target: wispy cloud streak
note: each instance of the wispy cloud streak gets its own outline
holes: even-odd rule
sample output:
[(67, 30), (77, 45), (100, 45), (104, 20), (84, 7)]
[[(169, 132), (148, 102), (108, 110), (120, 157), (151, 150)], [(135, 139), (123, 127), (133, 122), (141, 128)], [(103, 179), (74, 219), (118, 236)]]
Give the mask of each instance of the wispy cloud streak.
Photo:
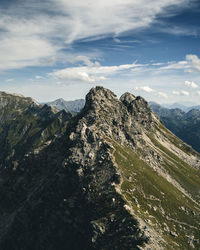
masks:
[(173, 12), (173, 8), (168, 8), (174, 6), (181, 8), (189, 3), (187, 0), (148, 0), (150, 1), (142, 0), (104, 0), (100, 1), (86, 0), (50, 0), (44, 1), (32, 0), (26, 1), (20, 0), (6, 4), (8, 8), (0, 10), (0, 70), (26, 67), (27, 66), (39, 66), (47, 64), (50, 58), (56, 58), (61, 50), (69, 48), (73, 42), (82, 39), (99, 39), (103, 37), (111, 36), (115, 37), (124, 32), (131, 31), (137, 32), (140, 29), (147, 28), (156, 20), (157, 16), (163, 14), (167, 15), (168, 11)]

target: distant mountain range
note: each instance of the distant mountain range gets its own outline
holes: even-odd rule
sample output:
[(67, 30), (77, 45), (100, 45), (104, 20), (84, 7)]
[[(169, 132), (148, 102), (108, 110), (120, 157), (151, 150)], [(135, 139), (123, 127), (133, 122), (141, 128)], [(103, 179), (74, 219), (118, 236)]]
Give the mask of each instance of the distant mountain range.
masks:
[[(58, 110), (62, 110), (63, 109), (67, 112), (74, 112), (76, 113), (81, 111), (85, 104), (85, 100), (84, 99), (80, 99), (69, 101), (64, 100), (63, 98), (59, 98), (54, 101), (50, 102), (47, 102), (46, 104), (54, 107)], [(185, 112), (187, 112), (193, 109), (197, 109), (200, 110), (200, 105), (193, 105), (193, 103), (190, 103), (190, 105), (188, 105), (189, 103), (186, 105), (180, 103), (166, 104), (158, 104), (154, 102), (149, 102), (149, 105), (158, 105), (163, 108), (170, 109), (179, 109)]]
[(179, 108), (172, 109), (168, 109), (156, 103), (152, 102), (149, 103), (149, 104), (151, 108), (159, 117), (165, 126), (181, 139), (190, 145), (196, 150), (200, 153), (200, 109), (194, 108), (186, 112)]
[(65, 110), (67, 112), (76, 113), (80, 112), (80, 110), (84, 107), (85, 103), (85, 100), (83, 99), (79, 99), (72, 101), (67, 101), (62, 98), (58, 99), (54, 101), (46, 103), (47, 105), (55, 107), (58, 110)]
[[(187, 112), (193, 109), (197, 109), (200, 110), (200, 105), (194, 105), (191, 103), (188, 105), (186, 105), (178, 103), (175, 103), (171, 104), (161, 104), (162, 107), (170, 109), (175, 109), (177, 108), (182, 110), (186, 112)], [(152, 103), (154, 102), (149, 102)]]

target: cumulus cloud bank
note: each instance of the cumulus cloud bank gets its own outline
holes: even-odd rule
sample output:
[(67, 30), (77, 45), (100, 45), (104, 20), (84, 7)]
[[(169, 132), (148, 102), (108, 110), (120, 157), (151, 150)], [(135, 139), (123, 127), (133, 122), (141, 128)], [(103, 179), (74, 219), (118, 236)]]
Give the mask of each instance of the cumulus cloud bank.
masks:
[(185, 86), (193, 88), (198, 88), (198, 86), (195, 82), (191, 81), (193, 82), (187, 81), (184, 82)]
[(186, 55), (186, 56), (184, 61), (174, 62), (168, 62), (168, 64), (161, 67), (160, 68), (159, 70), (183, 70), (190, 73), (194, 71), (200, 71), (200, 59), (197, 55), (191, 54)]
[(135, 87), (135, 90), (141, 90), (145, 92), (150, 93), (155, 92), (155, 90), (154, 90), (148, 86), (143, 86), (139, 87)]
[(191, 94), (187, 91), (181, 90), (183, 91), (172, 91), (173, 96), (174, 95), (181, 96), (188, 96)]
[(192, 55), (188, 55), (187, 54), (186, 59), (191, 68), (196, 70), (200, 71), (200, 58), (196, 55), (194, 55), (190, 54)]
[(82, 57), (75, 58), (75, 61), (82, 61), (87, 65), (85, 66), (70, 67), (60, 70), (58, 70), (54, 72), (49, 74), (49, 76), (52, 76), (58, 79), (66, 81), (81, 81), (91, 83), (95, 83), (107, 79), (107, 77), (115, 74), (124, 72), (127, 70), (134, 68), (143, 66), (144, 65), (134, 63), (130, 64), (125, 64), (117, 66), (101, 66), (99, 62), (93, 62), (88, 58), (86, 56)]

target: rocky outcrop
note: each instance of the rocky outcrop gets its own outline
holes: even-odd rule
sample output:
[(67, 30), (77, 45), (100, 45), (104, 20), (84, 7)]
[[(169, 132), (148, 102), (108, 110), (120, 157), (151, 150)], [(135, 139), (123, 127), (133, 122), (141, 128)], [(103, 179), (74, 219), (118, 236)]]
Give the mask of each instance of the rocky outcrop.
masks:
[[(143, 248), (162, 249), (170, 248), (187, 249), (198, 246), (197, 231), (199, 207), (198, 200), (198, 171), (193, 165), (194, 161), (198, 166), (199, 155), (191, 149), (188, 154), (182, 142), (165, 128), (151, 111), (146, 101), (142, 98), (126, 93), (119, 99), (110, 90), (100, 87), (92, 88), (86, 97), (85, 108), (76, 116), (62, 123), (63, 131), (56, 130), (57, 136), (49, 143), (19, 160), (17, 168), (12, 169), (1, 169), (0, 182), (0, 212), (0, 249), (7, 249), (97, 249), (139, 249)], [(63, 119), (64, 113), (55, 113), (54, 120)], [(187, 163), (190, 159), (191, 166)]]

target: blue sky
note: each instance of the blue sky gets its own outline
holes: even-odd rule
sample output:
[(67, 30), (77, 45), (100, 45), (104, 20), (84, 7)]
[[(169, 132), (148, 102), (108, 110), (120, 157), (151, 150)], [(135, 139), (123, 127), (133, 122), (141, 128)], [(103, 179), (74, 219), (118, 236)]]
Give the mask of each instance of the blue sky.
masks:
[(40, 102), (49, 101), (62, 97), (67, 100), (83, 98), (90, 88), (99, 85), (109, 88), (119, 95), (127, 91), (158, 103), (189, 102), (200, 104), (200, 2), (195, 0), (103, 0), (99, 1), (89, 0), (48, 0), (44, 2), (36, 0), (13, 0), (7, 1), (1, 0), (0, 5), (0, 90), (15, 93), (20, 93), (26, 96), (31, 96)]

